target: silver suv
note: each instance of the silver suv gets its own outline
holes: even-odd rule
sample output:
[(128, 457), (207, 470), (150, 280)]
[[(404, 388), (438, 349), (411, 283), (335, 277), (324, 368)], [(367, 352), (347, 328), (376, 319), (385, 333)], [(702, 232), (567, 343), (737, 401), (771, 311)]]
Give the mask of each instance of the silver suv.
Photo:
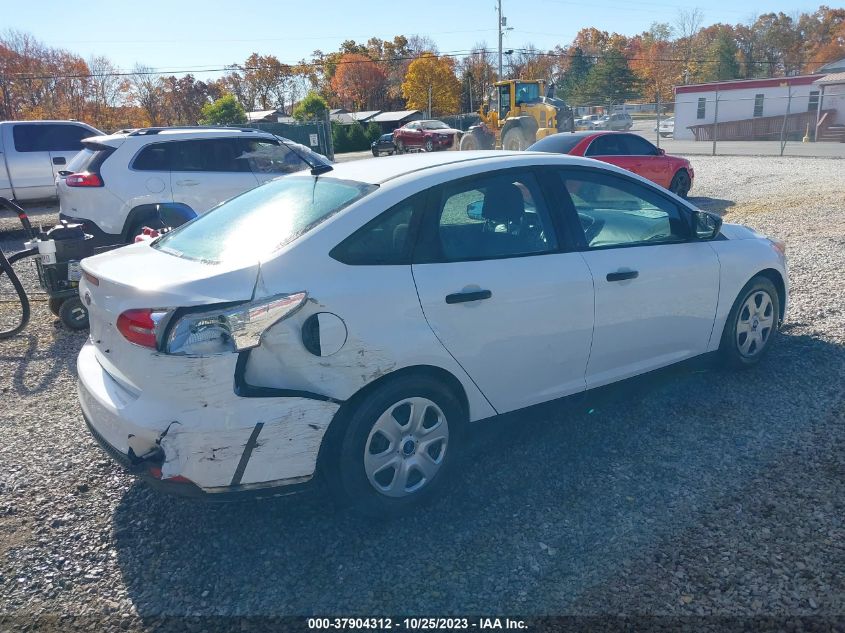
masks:
[(616, 131), (623, 130), (630, 130), (633, 125), (633, 121), (631, 117), (628, 113), (613, 113), (612, 115), (606, 116), (594, 123), (593, 129), (610, 130)]

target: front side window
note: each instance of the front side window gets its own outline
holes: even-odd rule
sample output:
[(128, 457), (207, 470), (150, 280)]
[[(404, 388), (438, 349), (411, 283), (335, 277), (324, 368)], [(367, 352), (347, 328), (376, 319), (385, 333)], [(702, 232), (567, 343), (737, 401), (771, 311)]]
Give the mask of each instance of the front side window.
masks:
[(294, 176), (274, 180), (233, 198), (194, 220), (176, 229), (154, 242), (153, 247), (173, 255), (209, 263), (257, 261), (312, 229), (332, 215), (376, 189), (374, 185), (321, 177)]
[(540, 89), (538, 84), (534, 83), (525, 83), (517, 82), (516, 87), (516, 100), (518, 104), (523, 103), (535, 103), (539, 101), (540, 95)]
[(706, 111), (706, 98), (703, 97), (698, 99), (697, 108), (697, 119), (704, 119)]
[(511, 106), (510, 101), (510, 85), (504, 85), (499, 87), (499, 114), (500, 120), (509, 111)]
[(653, 156), (657, 155), (657, 148), (645, 139), (637, 135), (631, 134), (623, 135), (625, 143), (628, 149), (627, 153), (632, 155)]
[(493, 175), (468, 179), (440, 188), (436, 210), (437, 222), (433, 241), (437, 252), (434, 257), (442, 261), (454, 261), (486, 259), (546, 253), (557, 249), (557, 241), (548, 211), (542, 200), (538, 185), (531, 174), (509, 171)]
[(285, 145), (273, 140), (248, 138), (241, 140), (240, 153), (236, 160), (246, 162), (252, 172), (258, 174), (283, 174), (294, 173), (306, 169), (308, 166), (295, 152)]
[(689, 238), (689, 228), (681, 210), (672, 202), (646, 187), (611, 174), (592, 172), (562, 172), (560, 176), (564, 190), (570, 197), (588, 248), (598, 248), (683, 242)]
[(440, 121), (427, 121), (422, 123), (422, 128), (427, 130), (448, 129), (450, 128), (444, 123)]

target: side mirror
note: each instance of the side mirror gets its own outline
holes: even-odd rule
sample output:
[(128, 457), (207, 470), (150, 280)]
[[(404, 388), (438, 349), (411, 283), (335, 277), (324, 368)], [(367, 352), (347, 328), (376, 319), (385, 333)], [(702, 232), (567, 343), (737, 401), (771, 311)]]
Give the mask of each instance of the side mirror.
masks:
[(466, 212), (467, 216), (471, 219), (480, 221), (484, 219), (482, 211), (483, 205), (483, 200), (478, 200), (471, 203), (466, 206)]
[(697, 239), (702, 240), (709, 240), (713, 239), (719, 234), (722, 224), (722, 219), (716, 215), (705, 211), (695, 210), (693, 219), (694, 225), (694, 229)]
[(657, 154), (660, 156), (664, 156), (666, 154), (665, 149), (662, 148), (658, 148), (657, 150)]

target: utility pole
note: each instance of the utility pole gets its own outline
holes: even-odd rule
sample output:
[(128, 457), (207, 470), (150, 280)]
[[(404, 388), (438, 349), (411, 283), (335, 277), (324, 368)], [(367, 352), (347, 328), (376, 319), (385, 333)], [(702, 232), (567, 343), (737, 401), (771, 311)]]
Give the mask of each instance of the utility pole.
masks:
[(502, 0), (497, 0), (498, 18), (498, 80), (502, 80), (502, 60), (503, 29), (502, 4)]

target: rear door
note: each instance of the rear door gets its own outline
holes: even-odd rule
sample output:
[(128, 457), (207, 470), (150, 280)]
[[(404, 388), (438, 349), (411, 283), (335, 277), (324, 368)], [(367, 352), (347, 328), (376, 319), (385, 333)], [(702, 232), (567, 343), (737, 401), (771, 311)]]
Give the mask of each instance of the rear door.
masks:
[(580, 253), (567, 251), (568, 237), (553, 221), (533, 173), (522, 170), (505, 170), (458, 180), (433, 190), (414, 257), (413, 274), (426, 319), (439, 340), (476, 383), (495, 409), (501, 413), (582, 391), (593, 326), (593, 288), (590, 274)]
[(243, 156), (244, 148), (240, 137), (221, 138), (174, 141), (169, 143), (171, 175), (170, 179), (173, 199), (174, 202), (185, 204), (198, 213), (203, 213), (220, 203), (258, 185), (259, 181), (253, 173), (247, 159)]
[(698, 242), (691, 236), (689, 211), (652, 187), (618, 175), (599, 170), (569, 168), (558, 171), (558, 190), (563, 196), (570, 217), (582, 233), (583, 256), (592, 274), (595, 287), (595, 328), (586, 376), (587, 388), (593, 388), (658, 368), (705, 352), (711, 335), (718, 299), (720, 270), (718, 258), (708, 242)]

